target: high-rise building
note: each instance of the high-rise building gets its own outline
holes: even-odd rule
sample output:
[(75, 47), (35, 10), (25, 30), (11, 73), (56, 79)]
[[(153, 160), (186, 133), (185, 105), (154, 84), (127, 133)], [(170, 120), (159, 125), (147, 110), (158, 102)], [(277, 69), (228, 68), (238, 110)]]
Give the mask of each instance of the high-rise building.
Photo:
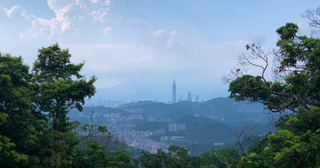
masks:
[(172, 131), (176, 132), (180, 130), (185, 130), (186, 128), (186, 124), (184, 123), (172, 123), (172, 121), (169, 125), (169, 132), (174, 132)]
[(191, 94), (191, 92), (188, 92), (188, 101), (192, 101)]
[(175, 80), (173, 81), (172, 90), (172, 103), (175, 103), (176, 101), (176, 87)]
[(199, 95), (196, 95), (195, 101), (198, 102), (199, 102)]

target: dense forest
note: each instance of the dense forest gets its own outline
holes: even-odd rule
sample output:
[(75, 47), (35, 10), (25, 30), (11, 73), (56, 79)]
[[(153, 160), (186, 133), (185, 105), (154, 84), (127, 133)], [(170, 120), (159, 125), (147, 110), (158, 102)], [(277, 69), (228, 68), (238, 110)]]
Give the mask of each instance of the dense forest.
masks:
[[(38, 58), (34, 63), (32, 69), (23, 63), (22, 57), (16, 57), (9, 54), (0, 53), (0, 167), (124, 167), (148, 167), (152, 168), (163, 167), (200, 167), (204, 168), (225, 167), (298, 167), (320, 167), (320, 126), (319, 122), (320, 114), (320, 39), (312, 37), (298, 35), (298, 25), (293, 23), (287, 23), (275, 31), (279, 36), (277, 48), (271, 51), (266, 51), (255, 44), (247, 45), (248, 54), (240, 54), (238, 62), (240, 66), (232, 70), (223, 80), (229, 84), (230, 97), (238, 101), (249, 101), (262, 103), (269, 110), (275, 113), (280, 113), (281, 117), (275, 122), (277, 132), (269, 133), (260, 139), (250, 134), (254, 129), (250, 127), (229, 134), (225, 136), (234, 136), (237, 145), (220, 149), (212, 149), (195, 156), (190, 156), (187, 148), (172, 145), (167, 153), (160, 150), (154, 154), (144, 151), (135, 157), (130, 157), (129, 153), (134, 151), (110, 133), (105, 125), (83, 124), (78, 121), (70, 121), (66, 114), (72, 109), (83, 110), (84, 99), (95, 95), (96, 90), (93, 84), (98, 79), (94, 76), (87, 80), (80, 72), (85, 63), (75, 64), (70, 62), (71, 55), (67, 49), (61, 49), (58, 44), (39, 49)], [(310, 26), (315, 28), (314, 34), (320, 26), (320, 6), (316, 11), (308, 10), (303, 16), (310, 20)], [(273, 77), (277, 80), (271, 81), (266, 81), (265, 72), (270, 63), (268, 55), (274, 55)], [(262, 69), (262, 73), (258, 76), (249, 75), (242, 66), (251, 65)], [(204, 127), (222, 127), (221, 123), (208, 122)], [(77, 134), (80, 129), (89, 133), (85, 136)], [(185, 136), (194, 136), (189, 132), (180, 132)], [(257, 59), (260, 60), (261, 65), (253, 61)], [(288, 109), (294, 113), (285, 113)], [(188, 116), (182, 120), (189, 120)], [(202, 133), (210, 134), (210, 131)], [(214, 139), (216, 135), (210, 136)]]

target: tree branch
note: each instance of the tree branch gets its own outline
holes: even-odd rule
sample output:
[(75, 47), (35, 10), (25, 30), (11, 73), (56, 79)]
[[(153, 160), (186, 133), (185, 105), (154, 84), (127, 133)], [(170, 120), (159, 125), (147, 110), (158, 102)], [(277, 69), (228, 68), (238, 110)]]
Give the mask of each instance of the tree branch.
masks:
[[(237, 140), (237, 141), (242, 152), (243, 153), (245, 153), (243, 148), (240, 142), (240, 138), (243, 133), (244, 130), (242, 129), (241, 133), (239, 135), (236, 133), (232, 131), (236, 136)], [(241, 156), (240, 155), (240, 157), (241, 157)]]
[(258, 124), (257, 122), (256, 124), (253, 128), (249, 130), (245, 124), (244, 122), (245, 129), (246, 128), (247, 129), (249, 133), (249, 138), (248, 136), (250, 143), (251, 141), (252, 146), (254, 146), (254, 144), (252, 140), (251, 131), (256, 128), (256, 127)]

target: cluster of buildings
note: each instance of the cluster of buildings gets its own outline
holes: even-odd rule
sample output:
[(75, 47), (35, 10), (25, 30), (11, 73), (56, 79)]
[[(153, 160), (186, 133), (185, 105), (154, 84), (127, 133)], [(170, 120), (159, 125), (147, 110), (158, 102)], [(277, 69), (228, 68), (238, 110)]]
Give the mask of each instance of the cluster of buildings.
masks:
[[(106, 113), (104, 114), (95, 112), (92, 117), (95, 118), (106, 117), (104, 118), (110, 119), (114, 119), (123, 120), (124, 117), (119, 114), (121, 113)], [(88, 115), (84, 115), (84, 113), (82, 112), (78, 112), (78, 117), (91, 117)]]
[[(172, 90), (172, 101), (170, 102), (174, 103), (176, 102), (183, 101), (182, 97), (179, 98), (181, 99), (177, 100), (176, 93), (176, 87), (175, 80), (173, 81)], [(191, 92), (188, 92), (188, 97), (184, 100), (187, 101), (192, 101), (192, 99)], [(195, 98), (195, 102), (199, 102), (199, 95), (196, 95)]]
[(143, 120), (144, 119), (141, 114), (132, 114), (129, 116), (124, 118), (126, 119), (123, 120), (128, 121), (136, 119)]
[[(106, 114), (98, 113), (94, 113), (93, 116), (93, 118), (97, 118), (104, 117), (109, 121), (108, 119), (110, 119), (122, 121), (125, 120), (123, 121), (128, 121), (132, 120), (137, 119), (143, 120), (144, 119), (141, 114), (132, 114), (126, 117), (121, 116), (120, 113), (104, 113)], [(89, 117), (89, 115), (84, 115), (84, 113), (83, 112), (79, 112), (78, 115), (78, 117)]]
[(224, 143), (213, 143), (214, 146), (220, 146), (224, 145)]
[(180, 130), (185, 130), (186, 128), (186, 124), (182, 123), (184, 124), (178, 123), (172, 123), (172, 121), (169, 125), (169, 132), (176, 132)]
[[(105, 118), (110, 119), (108, 118), (113, 119), (119, 119), (123, 117), (118, 113), (107, 113), (103, 115)], [(98, 114), (102, 114), (100, 113), (95, 113)], [(100, 118), (100, 115), (99, 116)]]
[(151, 116), (148, 118), (148, 122), (169, 122), (172, 120), (170, 118), (165, 120), (166, 119), (158, 119), (158, 120)]
[(184, 141), (185, 140), (183, 136), (170, 136), (172, 137), (166, 136), (161, 136), (161, 141), (165, 141), (169, 140), (176, 141)]
[(100, 99), (98, 100), (86, 100), (85, 102), (85, 106), (98, 106), (102, 105), (106, 107), (117, 107), (124, 104), (129, 103), (128, 101), (120, 100), (113, 100), (107, 99), (109, 100)]
[(132, 127), (135, 125), (115, 125), (114, 127), (116, 132), (129, 132), (131, 128)]
[(139, 131), (131, 130), (129, 129), (133, 126), (130, 125), (126, 126), (124, 125), (120, 125), (122, 126), (116, 126), (116, 132), (115, 134), (119, 137), (124, 140), (126, 144), (131, 146), (135, 148), (137, 148), (148, 151), (152, 153), (156, 153), (158, 149), (160, 149), (167, 152), (169, 147), (170, 146), (160, 142), (156, 142), (153, 140), (148, 139), (148, 136), (153, 135), (157, 135), (166, 133), (165, 132), (163, 129), (154, 131)]
[(143, 150), (148, 151), (152, 153), (156, 153), (158, 149), (160, 149), (165, 152), (168, 152), (169, 146), (169, 145), (164, 144), (160, 142), (147, 142), (146, 144), (140, 143), (140, 144), (136, 142), (134, 142), (130, 145), (133, 147), (138, 148)]
[(138, 108), (136, 109), (121, 109), (124, 111), (131, 113), (143, 113), (143, 109), (142, 108)]

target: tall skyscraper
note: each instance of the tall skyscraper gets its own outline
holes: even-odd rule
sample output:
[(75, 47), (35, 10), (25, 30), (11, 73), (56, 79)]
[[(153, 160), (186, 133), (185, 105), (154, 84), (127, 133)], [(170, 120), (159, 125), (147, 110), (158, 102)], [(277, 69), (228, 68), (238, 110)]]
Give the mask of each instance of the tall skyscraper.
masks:
[(188, 92), (188, 101), (192, 101), (191, 94), (191, 92)]
[(194, 101), (199, 102), (199, 95), (196, 95), (196, 99), (195, 97), (196, 100)]
[(176, 101), (176, 88), (175, 79), (172, 86), (172, 103), (175, 103)]

